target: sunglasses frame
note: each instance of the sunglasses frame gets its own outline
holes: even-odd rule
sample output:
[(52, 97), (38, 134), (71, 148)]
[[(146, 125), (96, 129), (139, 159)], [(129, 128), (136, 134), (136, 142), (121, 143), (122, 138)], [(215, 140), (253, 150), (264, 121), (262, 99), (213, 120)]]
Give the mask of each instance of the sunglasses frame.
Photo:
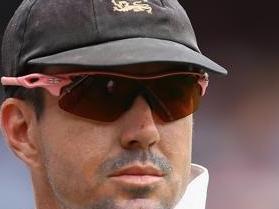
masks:
[(71, 77), (76, 76), (105, 75), (109, 75), (138, 80), (148, 80), (157, 79), (170, 76), (177, 75), (192, 75), (199, 76), (198, 82), (202, 89), (201, 96), (204, 96), (209, 83), (208, 74), (206, 73), (200, 74), (202, 73), (188, 72), (171, 72), (160, 74), (149, 76), (151, 75), (145, 76), (146, 75), (141, 76), (137, 76), (118, 73), (110, 72), (104, 72), (98, 71), (90, 72), (75, 72), (59, 74), (51, 75), (43, 74), (39, 73), (35, 73), (24, 76), (18, 77), (2, 77), (1, 82), (3, 86), (21, 86), (27, 88), (36, 88), (40, 87), (45, 89), (54, 96), (61, 96), (62, 92), (61, 93), (62, 88), (72, 83)]

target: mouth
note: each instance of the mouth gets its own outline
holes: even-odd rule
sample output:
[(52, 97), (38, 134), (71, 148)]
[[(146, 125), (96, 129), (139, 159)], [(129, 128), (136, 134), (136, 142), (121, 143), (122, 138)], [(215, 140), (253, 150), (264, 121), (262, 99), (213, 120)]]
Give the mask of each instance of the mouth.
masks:
[(162, 181), (165, 175), (162, 171), (157, 168), (152, 166), (148, 166), (134, 165), (135, 166), (131, 166), (125, 167), (116, 171), (109, 175), (110, 179), (119, 183), (134, 186), (148, 186), (160, 182), (158, 181)]

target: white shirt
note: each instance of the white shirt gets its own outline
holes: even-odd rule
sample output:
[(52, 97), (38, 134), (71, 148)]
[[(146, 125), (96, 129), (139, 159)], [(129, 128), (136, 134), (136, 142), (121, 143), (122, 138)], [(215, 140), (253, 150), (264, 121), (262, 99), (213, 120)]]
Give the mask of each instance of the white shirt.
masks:
[(189, 183), (185, 193), (174, 209), (205, 209), (206, 201), (207, 190), (209, 178), (208, 170), (200, 165), (192, 164), (191, 170), (191, 174)]

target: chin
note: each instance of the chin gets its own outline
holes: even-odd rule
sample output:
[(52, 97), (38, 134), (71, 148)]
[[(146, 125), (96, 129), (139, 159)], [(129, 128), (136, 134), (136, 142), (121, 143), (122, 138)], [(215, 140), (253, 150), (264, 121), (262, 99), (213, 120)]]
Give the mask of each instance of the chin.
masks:
[(93, 209), (171, 209), (173, 208), (173, 204), (168, 203), (149, 199), (142, 199), (138, 198), (140, 199), (134, 199), (117, 201), (110, 199), (104, 199), (100, 201), (96, 202), (95, 202), (90, 206), (84, 208)]
[(163, 203), (161, 202), (148, 199), (134, 199), (130, 200), (126, 200), (121, 203), (122, 204), (116, 205), (115, 209), (169, 209), (173, 208), (168, 205), (170, 204)]

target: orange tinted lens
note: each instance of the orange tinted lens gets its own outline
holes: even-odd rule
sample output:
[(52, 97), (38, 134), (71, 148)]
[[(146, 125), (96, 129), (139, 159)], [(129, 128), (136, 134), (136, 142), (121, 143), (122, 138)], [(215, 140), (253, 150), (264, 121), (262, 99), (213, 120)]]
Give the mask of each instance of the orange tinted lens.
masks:
[(163, 121), (168, 122), (180, 119), (189, 115), (196, 111), (197, 107), (198, 108), (201, 96), (201, 88), (198, 82), (198, 77), (194, 76), (170, 76), (160, 79), (155, 82), (148, 81), (146, 85), (151, 92), (150, 96), (152, 97), (156, 96), (155, 102), (153, 102), (154, 110), (155, 113), (160, 116)]
[(106, 122), (110, 122), (115, 120), (124, 112), (130, 107), (134, 99), (137, 89), (137, 83), (132, 80), (118, 77), (114, 76), (94, 75), (95, 76), (89, 76), (83, 81), (68, 93), (63, 96), (59, 101), (59, 105), (62, 109), (66, 111), (85, 118)]
[(109, 75), (96, 75), (92, 76), (89, 76), (73, 88), (70, 92), (63, 95), (59, 102), (59, 106), (64, 110), (73, 114), (86, 118), (106, 122), (111, 122), (117, 119), (132, 106), (134, 100), (139, 94), (143, 94), (152, 109), (163, 121), (168, 122), (185, 117), (193, 113), (197, 109), (201, 95), (201, 89), (197, 81), (199, 79), (194, 76), (171, 76), (148, 80), (138, 80)]

